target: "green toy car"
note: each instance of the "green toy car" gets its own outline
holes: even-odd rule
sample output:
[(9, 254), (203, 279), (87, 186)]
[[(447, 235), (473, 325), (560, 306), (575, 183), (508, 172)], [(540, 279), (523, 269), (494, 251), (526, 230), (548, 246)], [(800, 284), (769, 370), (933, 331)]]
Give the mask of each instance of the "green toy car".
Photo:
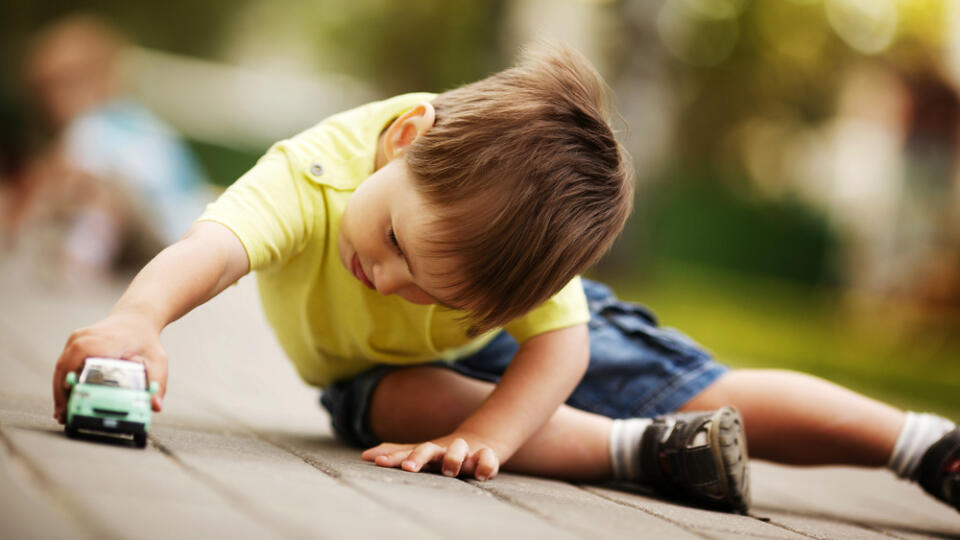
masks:
[(67, 437), (75, 438), (80, 430), (87, 430), (132, 435), (136, 446), (145, 448), (151, 416), (151, 396), (159, 391), (158, 382), (147, 383), (146, 373), (143, 364), (119, 359), (89, 357), (85, 361), (79, 380), (73, 371), (66, 375), (66, 386), (72, 389), (68, 403), (65, 430)]

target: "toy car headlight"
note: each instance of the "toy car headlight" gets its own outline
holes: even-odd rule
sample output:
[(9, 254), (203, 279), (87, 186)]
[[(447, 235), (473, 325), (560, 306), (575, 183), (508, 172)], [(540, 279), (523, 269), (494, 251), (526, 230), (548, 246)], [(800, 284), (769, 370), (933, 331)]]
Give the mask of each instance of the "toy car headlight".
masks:
[(139, 398), (136, 400), (136, 404), (138, 407), (147, 408), (150, 406), (150, 398), (145, 396), (146, 397)]
[(77, 391), (77, 396), (81, 398), (88, 398), (90, 397), (90, 393), (86, 391), (84, 391), (80, 390), (82, 391)]

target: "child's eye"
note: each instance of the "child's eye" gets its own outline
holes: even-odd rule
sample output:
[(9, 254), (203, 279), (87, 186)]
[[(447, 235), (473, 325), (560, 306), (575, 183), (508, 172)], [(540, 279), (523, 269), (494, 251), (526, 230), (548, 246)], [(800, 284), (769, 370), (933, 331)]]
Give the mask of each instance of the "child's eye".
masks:
[(394, 247), (398, 253), (402, 255), (402, 250), (401, 250), (393, 229), (392, 226), (388, 231), (388, 237), (390, 242)]

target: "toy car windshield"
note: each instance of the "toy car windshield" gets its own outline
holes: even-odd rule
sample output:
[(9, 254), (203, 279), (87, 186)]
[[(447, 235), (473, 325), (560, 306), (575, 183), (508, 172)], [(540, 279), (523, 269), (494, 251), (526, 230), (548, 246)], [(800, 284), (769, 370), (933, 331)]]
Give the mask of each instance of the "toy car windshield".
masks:
[(106, 386), (136, 390), (144, 390), (146, 386), (145, 370), (141, 364), (120, 360), (94, 359), (87, 359), (80, 377), (80, 384), (86, 384)]

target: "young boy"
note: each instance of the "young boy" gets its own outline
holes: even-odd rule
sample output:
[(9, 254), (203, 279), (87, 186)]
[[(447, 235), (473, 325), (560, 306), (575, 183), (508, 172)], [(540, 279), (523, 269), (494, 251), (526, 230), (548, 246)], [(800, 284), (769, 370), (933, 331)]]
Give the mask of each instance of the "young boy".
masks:
[(168, 363), (158, 338), (162, 328), (255, 269), (266, 316), (304, 381), (323, 388), (322, 403), (330, 411), (336, 435), (350, 444), (368, 448), (361, 457), (382, 466), (491, 480), (502, 465), (513, 471), (576, 480), (618, 479), (642, 484), (705, 507), (746, 512), (750, 499), (745, 430), (754, 456), (786, 463), (888, 466), (949, 504), (960, 505), (960, 430), (943, 418), (905, 413), (813, 377), (782, 371), (728, 371), (681, 333), (660, 327), (645, 308), (618, 301), (605, 286), (577, 277), (606, 251), (626, 220), (632, 204), (631, 175), (606, 120), (601, 79), (580, 55), (559, 47), (543, 47), (527, 54), (518, 66), (441, 95), (408, 94), (341, 113), (274, 147), (206, 212), (183, 239), (166, 249), (141, 271), (106, 319), (72, 334), (53, 374), (55, 415), (62, 423), (67, 395), (62, 380), (89, 356), (112, 356), (146, 363), (150, 379), (162, 384), (153, 409), (161, 410)]

